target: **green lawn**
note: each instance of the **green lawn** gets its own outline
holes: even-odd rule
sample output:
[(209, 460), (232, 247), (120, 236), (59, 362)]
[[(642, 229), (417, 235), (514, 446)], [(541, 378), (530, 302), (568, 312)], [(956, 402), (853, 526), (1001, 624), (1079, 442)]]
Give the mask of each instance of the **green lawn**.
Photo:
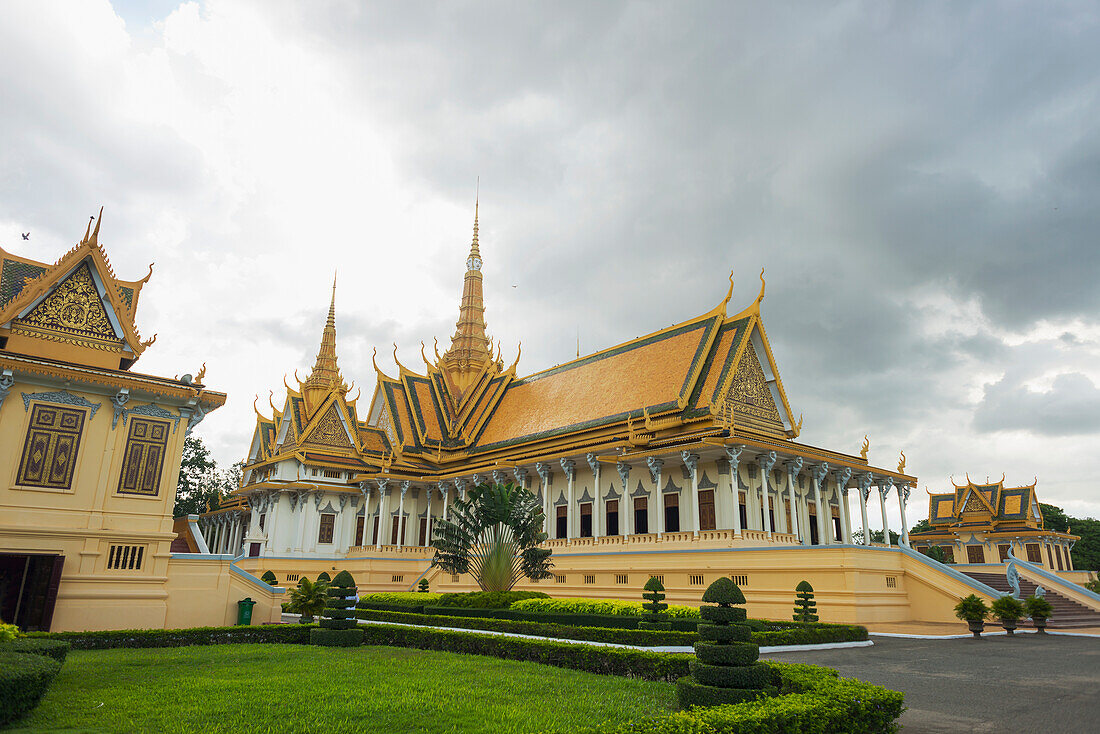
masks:
[(674, 706), (675, 690), (670, 684), (599, 675), (480, 656), (385, 647), (329, 648), (289, 645), (221, 645), (135, 650), (73, 651), (39, 708), (14, 725), (13, 731), (71, 730), (105, 732), (454, 732), (568, 732), (603, 721), (619, 721), (662, 712)]

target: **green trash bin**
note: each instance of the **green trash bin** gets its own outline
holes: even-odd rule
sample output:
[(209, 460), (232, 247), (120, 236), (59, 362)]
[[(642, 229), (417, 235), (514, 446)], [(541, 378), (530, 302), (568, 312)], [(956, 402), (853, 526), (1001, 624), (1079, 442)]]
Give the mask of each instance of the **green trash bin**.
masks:
[(256, 602), (247, 597), (246, 598), (238, 601), (238, 612), (237, 625), (250, 625), (251, 623), (253, 608)]

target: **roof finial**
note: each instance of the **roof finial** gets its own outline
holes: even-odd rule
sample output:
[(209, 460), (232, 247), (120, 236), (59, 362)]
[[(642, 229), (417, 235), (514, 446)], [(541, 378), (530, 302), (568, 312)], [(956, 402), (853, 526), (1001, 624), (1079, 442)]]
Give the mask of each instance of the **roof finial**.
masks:
[(102, 205), (93, 231), (91, 236), (91, 240), (93, 244), (98, 244), (98, 236), (102, 218), (103, 208)]
[(476, 183), (475, 204), (475, 219), (473, 229), (473, 235), (470, 256), (472, 258), (476, 257), (480, 259), (479, 246), (479, 228), (478, 221), (479, 199), (479, 176)]

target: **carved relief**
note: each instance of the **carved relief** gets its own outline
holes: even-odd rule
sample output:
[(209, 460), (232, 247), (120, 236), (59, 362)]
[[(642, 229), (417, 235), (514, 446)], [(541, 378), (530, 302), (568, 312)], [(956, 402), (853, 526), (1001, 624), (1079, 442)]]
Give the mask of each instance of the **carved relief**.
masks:
[(37, 404), (33, 408), (16, 481), (17, 485), (68, 490), (71, 486), (79, 443), (85, 418), (84, 411)]
[(737, 367), (733, 383), (726, 397), (725, 404), (730, 409), (759, 418), (782, 423), (777, 407), (765, 377), (752, 341), (750, 340)]
[(110, 321), (105, 307), (92, 277), (89, 266), (87, 261), (78, 267), (75, 272), (63, 281), (25, 317), (16, 321), (16, 327), (30, 327), (23, 329), (36, 333), (44, 331), (60, 332), (80, 342), (92, 342), (101, 348), (120, 347), (122, 343)]
[(335, 404), (331, 404), (315, 429), (311, 432), (306, 440), (307, 443), (350, 449), (351, 445)]
[(386, 407), (383, 406), (378, 418), (377, 427), (381, 428), (389, 439), (391, 446), (396, 445), (397, 441), (396, 435)]
[(167, 447), (167, 440), (170, 428), (166, 422), (135, 417), (131, 419), (118, 490), (119, 494), (136, 494), (155, 497), (159, 492), (159, 483)]

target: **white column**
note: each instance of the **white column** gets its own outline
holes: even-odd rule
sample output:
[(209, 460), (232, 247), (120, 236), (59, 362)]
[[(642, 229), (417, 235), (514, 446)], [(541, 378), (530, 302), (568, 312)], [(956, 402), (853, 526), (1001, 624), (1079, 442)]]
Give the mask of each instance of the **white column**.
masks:
[(620, 503), (620, 530), (625, 539), (629, 535), (633, 517), (633, 509), (630, 505), (629, 488), (629, 483), (630, 465), (623, 462), (617, 462), (617, 470), (620, 477), (622, 488), (622, 497)]
[(539, 475), (542, 481), (542, 486), (544, 509), (544, 530), (548, 538), (552, 538), (554, 533), (551, 533), (552, 523), (551, 512), (550, 483), (552, 475), (549, 464), (544, 462), (536, 462), (536, 471)]
[(803, 539), (799, 524), (798, 515), (799, 509), (795, 493), (795, 486), (797, 481), (797, 477), (803, 466), (803, 460), (800, 456), (795, 458), (784, 463), (787, 470), (787, 477), (791, 518), (791, 524), (790, 532), (799, 538), (799, 542), (803, 542)]
[(439, 483), (439, 487), (442, 497), (443, 503), (441, 516), (444, 521), (449, 519), (448, 511), (449, 511), (448, 505), (449, 503), (449, 490), (442, 481)]
[(858, 480), (861, 515), (863, 526), (863, 545), (870, 545), (870, 530), (868, 526), (867, 501), (869, 495), (872, 478), (871, 473), (864, 473), (859, 476)]
[(405, 497), (410, 486), (411, 482), (407, 480), (402, 482), (398, 512), (398, 530), (397, 547), (400, 548), (404, 545), (405, 528), (406, 522), (404, 508)]
[(427, 506), (426, 511), (426, 530), (424, 544), (422, 547), (427, 547), (431, 546), (432, 520), (433, 521), (431, 503), (432, 505), (432, 489), (430, 485), (426, 487)]
[(849, 545), (852, 543), (851, 534), (851, 527), (847, 495), (848, 491), (847, 484), (851, 476), (851, 468), (844, 468), (835, 471), (834, 474), (836, 485), (842, 533), (842, 542)]
[(571, 540), (576, 537), (577, 533), (574, 527), (575, 515), (575, 508), (574, 491), (576, 471), (575, 470), (575, 462), (569, 459), (563, 458), (560, 461), (562, 468), (566, 475), (567, 479), (567, 489), (566, 493), (567, 507), (567, 517), (566, 534), (567, 540)]
[(743, 444), (729, 447), (725, 447), (725, 449), (730, 467), (730, 471), (731, 493), (733, 505), (733, 526), (735, 535), (739, 537), (742, 533), (740, 515), (739, 482), (738, 473), (741, 454), (744, 448)]
[(815, 505), (815, 513), (819, 544), (824, 544), (826, 540), (821, 493), (821, 483), (824, 479), (828, 470), (828, 463), (823, 463), (814, 467), (811, 473), (811, 479)]
[(662, 470), (664, 461), (662, 459), (654, 457), (648, 457), (647, 462), (650, 472), (652, 480), (655, 486), (656, 506), (654, 515), (655, 519), (657, 537), (660, 539), (664, 530), (663, 497), (661, 487)]
[(606, 535), (602, 494), (600, 488), (600, 463), (595, 454), (589, 452), (586, 456), (586, 460), (593, 474), (594, 490), (592, 525), (592, 534), (594, 538)]
[(387, 532), (390, 530), (387, 528), (386, 507), (386, 487), (388, 480), (383, 479), (377, 481), (379, 490), (378, 521), (378, 531), (376, 541), (376, 549), (380, 550)]
[(770, 451), (762, 454), (757, 457), (758, 465), (761, 471), (760, 484), (760, 489), (763, 499), (762, 515), (765, 533), (770, 537), (772, 534), (772, 525), (770, 517), (770, 499), (768, 491), (768, 479), (770, 472), (776, 461), (776, 452)]
[(901, 522), (901, 529), (900, 544), (906, 547), (910, 546), (905, 509), (910, 495), (910, 488), (906, 483), (901, 483), (896, 486), (898, 496)]
[(880, 480), (878, 488), (883, 527), (884, 543), (888, 546), (892, 545), (891, 541), (885, 502), (888, 494), (893, 484), (892, 478), (887, 477)]
[(699, 495), (698, 474), (697, 470), (698, 466), (699, 456), (686, 451), (682, 451), (681, 456), (684, 463), (688, 469), (691, 477), (692, 531), (694, 537), (698, 537), (700, 530)]

